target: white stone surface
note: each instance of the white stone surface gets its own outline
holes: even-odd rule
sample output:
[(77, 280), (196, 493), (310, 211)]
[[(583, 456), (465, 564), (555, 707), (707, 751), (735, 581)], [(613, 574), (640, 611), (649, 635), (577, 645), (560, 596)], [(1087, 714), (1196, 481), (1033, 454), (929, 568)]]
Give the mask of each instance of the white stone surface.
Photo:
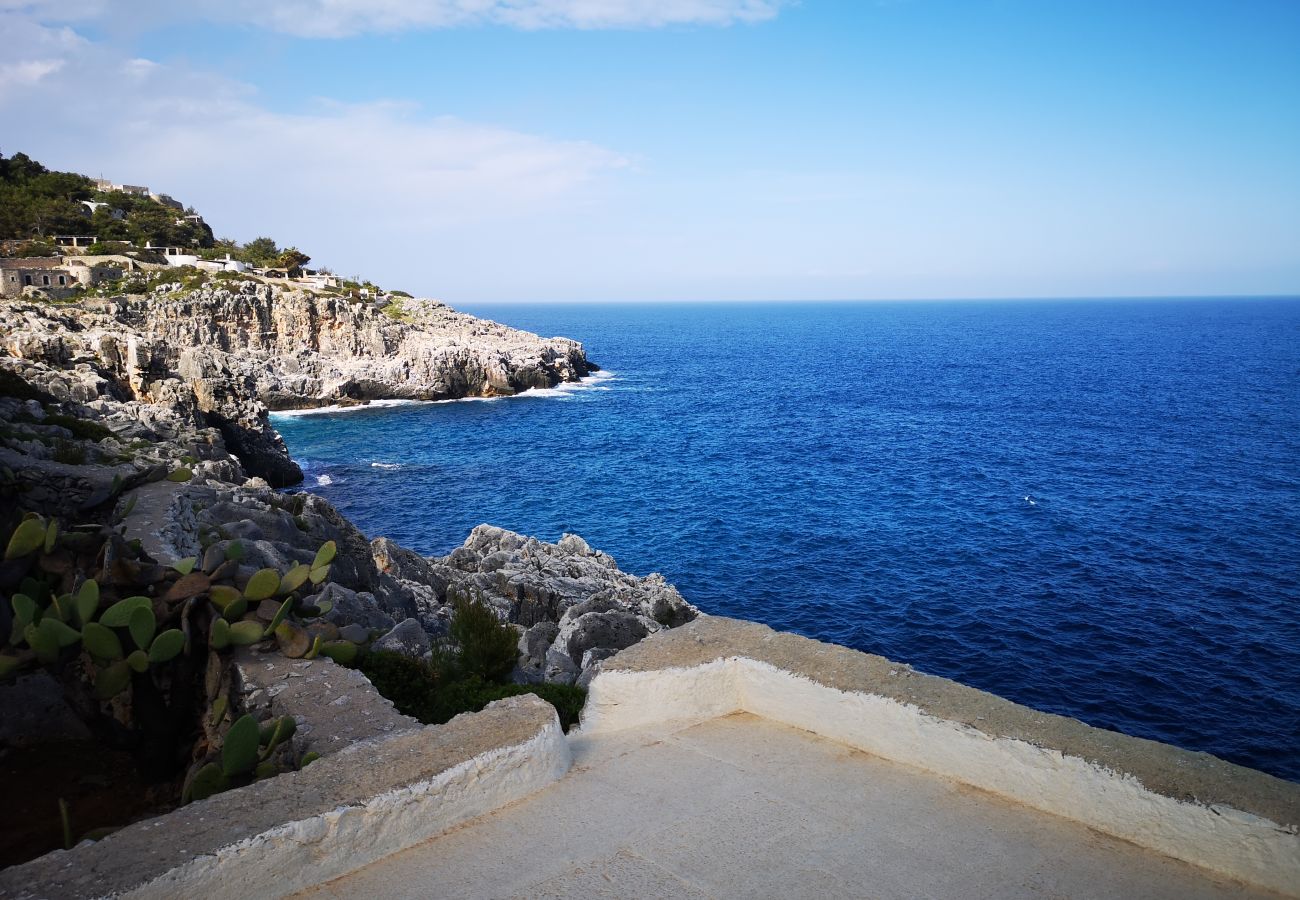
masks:
[(699, 666), (636, 672), (603, 672), (593, 682), (583, 718), (583, 731), (598, 734), (640, 728), (657, 721), (700, 722), (738, 709), (818, 734), (861, 750), (976, 787), (1083, 824), (1150, 849), (1289, 896), (1300, 896), (1300, 839), (1294, 830), (1238, 810), (1184, 802), (1146, 790), (1136, 779), (1025, 741), (990, 737), (965, 725), (929, 716), (914, 707), (886, 697), (840, 691), (759, 661), (734, 657)]
[(1214, 898), (1267, 897), (1242, 885), (1062, 819), (750, 714), (740, 713), (704, 722), (570, 735), (575, 765), (565, 778), (537, 794), (307, 893), (305, 898), (554, 898), (627, 897), (936, 898)]
[(279, 828), (194, 860), (123, 896), (140, 900), (169, 900), (181, 896), (220, 900), (244, 900), (279, 897), (344, 873), (462, 823), (533, 793), (563, 775), (571, 759), (557, 722), (522, 744), (501, 748), (473, 758), (425, 782), (389, 791), (360, 806), (343, 807), (323, 815), (290, 822)]

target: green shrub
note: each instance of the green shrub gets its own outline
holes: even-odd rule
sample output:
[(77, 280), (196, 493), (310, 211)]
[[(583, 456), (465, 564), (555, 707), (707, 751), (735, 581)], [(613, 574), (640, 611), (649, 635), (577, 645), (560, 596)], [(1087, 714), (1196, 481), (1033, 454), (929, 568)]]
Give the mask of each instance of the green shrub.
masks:
[(122, 255), (134, 249), (132, 245), (123, 241), (96, 241), (82, 251), (84, 255), (91, 256), (118, 255)]
[(452, 598), (454, 613), (448, 633), (457, 650), (457, 667), (461, 676), (476, 676), (486, 681), (500, 681), (507, 677), (515, 666), (518, 656), (518, 633), (500, 620), (490, 606), (481, 599), (461, 594)]
[(43, 241), (28, 241), (21, 245), (13, 252), (13, 256), (23, 258), (60, 256), (62, 251), (57, 246)]
[(391, 701), (399, 712), (414, 718), (425, 724), (434, 724), (447, 720), (439, 718), (438, 686), (441, 675), (432, 664), (392, 652), (374, 652), (366, 655), (358, 666), (382, 696)]
[(479, 711), (495, 700), (531, 693), (552, 704), (565, 731), (578, 722), (586, 697), (585, 689), (573, 686), (550, 684), (529, 685), (490, 683), (477, 676), (452, 677), (451, 660), (435, 655), (435, 662), (425, 662), (390, 652), (377, 652), (366, 655), (359, 667), (380, 693), (394, 703), (399, 712), (413, 717), (425, 724), (441, 724), (462, 713)]
[(407, 321), (411, 318), (400, 301), (393, 301), (382, 307), (382, 312), (387, 316), (398, 321)]
[(56, 462), (73, 465), (83, 465), (86, 460), (86, 452), (83, 446), (74, 442), (60, 439), (56, 439), (53, 445), (53, 458)]

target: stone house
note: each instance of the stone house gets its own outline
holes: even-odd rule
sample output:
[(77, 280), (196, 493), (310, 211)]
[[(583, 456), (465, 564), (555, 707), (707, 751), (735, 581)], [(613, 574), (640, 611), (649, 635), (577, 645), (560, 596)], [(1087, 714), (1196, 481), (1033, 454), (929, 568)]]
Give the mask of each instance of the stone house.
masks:
[(65, 255), (63, 259), (65, 266), (86, 266), (93, 270), (105, 267), (112, 267), (122, 271), (134, 272), (161, 269), (162, 265), (142, 263), (128, 256), (120, 254), (98, 256)]
[(72, 271), (64, 265), (61, 257), (31, 258), (0, 259), (0, 297), (20, 297), (28, 287), (50, 291), (53, 296), (63, 296), (72, 291), (78, 283)]
[(109, 179), (94, 179), (94, 184), (97, 190), (104, 192), (120, 192), (137, 196), (145, 197), (149, 197), (153, 194), (147, 186), (129, 185), (116, 183)]
[(0, 297), (20, 297), (31, 288), (59, 299), (67, 297), (79, 290), (121, 278), (127, 267), (120, 264), (113, 264), (102, 258), (94, 257), (53, 257), (49, 258), (22, 258), (0, 259)]
[(109, 262), (103, 257), (64, 257), (66, 267), (78, 284), (88, 287), (94, 287), (106, 281), (113, 281), (122, 277), (128, 267), (119, 263)]

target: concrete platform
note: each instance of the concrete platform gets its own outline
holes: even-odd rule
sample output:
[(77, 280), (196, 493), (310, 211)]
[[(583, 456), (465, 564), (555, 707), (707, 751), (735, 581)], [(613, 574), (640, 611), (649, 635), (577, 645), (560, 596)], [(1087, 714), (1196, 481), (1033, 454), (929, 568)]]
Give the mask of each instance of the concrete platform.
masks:
[(573, 768), (561, 780), (529, 797), (298, 896), (315, 900), (326, 898), (764, 897), (945, 898), (1232, 898), (1274, 896), (1044, 812), (741, 711), (705, 722), (572, 736)]

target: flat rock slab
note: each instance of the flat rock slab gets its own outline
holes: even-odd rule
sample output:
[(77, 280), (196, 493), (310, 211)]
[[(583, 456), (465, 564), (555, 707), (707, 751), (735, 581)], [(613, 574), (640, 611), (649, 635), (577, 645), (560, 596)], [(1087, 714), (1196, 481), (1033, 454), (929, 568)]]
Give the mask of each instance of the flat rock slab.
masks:
[(263, 653), (251, 648), (240, 648), (235, 655), (235, 679), (246, 710), (256, 713), (263, 710), (275, 717), (290, 715), (298, 725), (293, 739), (296, 748), (303, 752), (313, 751), (324, 756), (361, 741), (422, 727), (419, 722), (398, 712), (390, 701), (379, 694), (360, 671), (343, 667), (326, 658), (307, 660), (287, 658), (277, 651)]
[(429, 898), (749, 897), (996, 898), (1243, 898), (1271, 896), (1040, 811), (745, 713), (693, 725), (573, 737), (574, 767), (565, 778), (538, 794), (304, 894), (303, 898)]

